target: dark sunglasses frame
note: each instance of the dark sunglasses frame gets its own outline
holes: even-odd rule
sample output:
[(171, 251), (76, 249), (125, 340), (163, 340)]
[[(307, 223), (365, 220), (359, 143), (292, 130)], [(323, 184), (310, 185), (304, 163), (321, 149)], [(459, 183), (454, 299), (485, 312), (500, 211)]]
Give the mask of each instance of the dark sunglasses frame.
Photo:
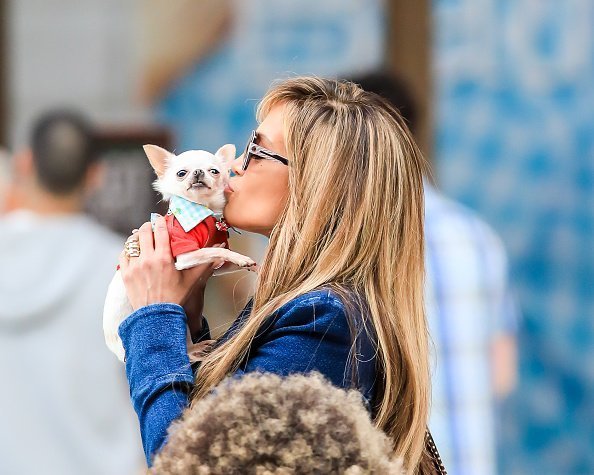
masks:
[(278, 161), (283, 164), (287, 166), (289, 163), (287, 159), (280, 155), (265, 148), (254, 142), (257, 138), (257, 131), (252, 131), (250, 139), (247, 144), (244, 153), (244, 160), (242, 166), (243, 171), (247, 170), (250, 161), (252, 156), (255, 156), (259, 158)]

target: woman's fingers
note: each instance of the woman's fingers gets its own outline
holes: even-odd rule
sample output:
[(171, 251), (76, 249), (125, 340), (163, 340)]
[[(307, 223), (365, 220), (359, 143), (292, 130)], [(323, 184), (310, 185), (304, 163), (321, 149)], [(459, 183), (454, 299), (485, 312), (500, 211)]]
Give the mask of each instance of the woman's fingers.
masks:
[(166, 257), (170, 260), (172, 260), (171, 250), (166, 222), (164, 217), (158, 216), (155, 221), (154, 236), (154, 240), (155, 252), (161, 256)]
[(119, 269), (122, 271), (126, 271), (129, 265), (129, 260), (126, 255), (124, 251), (122, 251), (119, 256), (118, 263), (119, 261)]
[(140, 253), (141, 258), (144, 257), (148, 257), (154, 253), (154, 246), (152, 226), (150, 222), (145, 222), (140, 228), (138, 234), (139, 235)]

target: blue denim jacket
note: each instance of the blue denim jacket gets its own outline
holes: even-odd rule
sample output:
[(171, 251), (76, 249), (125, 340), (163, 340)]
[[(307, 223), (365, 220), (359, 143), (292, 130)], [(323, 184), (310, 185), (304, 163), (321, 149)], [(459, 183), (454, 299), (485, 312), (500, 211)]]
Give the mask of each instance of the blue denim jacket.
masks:
[[(317, 371), (338, 387), (358, 389), (371, 408), (376, 388), (376, 352), (373, 336), (362, 328), (362, 321), (351, 322), (356, 336), (354, 345), (343, 303), (337, 295), (327, 290), (317, 290), (297, 297), (280, 308), (263, 324), (252, 343), (248, 357), (240, 366), (237, 375), (254, 371), (271, 372), (282, 375)], [(132, 402), (139, 419), (142, 441), (147, 461), (150, 465), (153, 457), (165, 442), (168, 426), (180, 416), (189, 403), (189, 395), (195, 378), (186, 351), (186, 315), (180, 305), (164, 303), (146, 306), (134, 312), (120, 325), (119, 330), (126, 352), (126, 370)], [(249, 304), (220, 341), (225, 340), (249, 315)], [(357, 381), (353, 381), (350, 362), (354, 356), (357, 363)], [(210, 338), (207, 331), (203, 338)]]

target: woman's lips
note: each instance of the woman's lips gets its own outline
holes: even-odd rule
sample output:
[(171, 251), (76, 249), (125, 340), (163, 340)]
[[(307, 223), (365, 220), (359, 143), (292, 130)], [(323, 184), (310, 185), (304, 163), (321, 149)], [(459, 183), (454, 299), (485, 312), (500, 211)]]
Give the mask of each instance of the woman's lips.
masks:
[(231, 185), (230, 183), (227, 183), (224, 189), (224, 193), (226, 194), (235, 192)]

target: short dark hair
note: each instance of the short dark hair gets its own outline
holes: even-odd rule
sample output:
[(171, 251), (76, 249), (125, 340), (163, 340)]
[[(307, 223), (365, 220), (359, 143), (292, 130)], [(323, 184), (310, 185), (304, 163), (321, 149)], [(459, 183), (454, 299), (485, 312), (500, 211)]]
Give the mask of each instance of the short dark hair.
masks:
[(366, 91), (376, 93), (389, 101), (391, 105), (397, 109), (406, 122), (412, 133), (415, 134), (418, 123), (417, 109), (415, 101), (409, 88), (403, 80), (395, 74), (385, 70), (380, 70), (353, 77), (351, 81), (359, 85)]
[(31, 139), (31, 147), (37, 175), (42, 186), (52, 193), (59, 194), (68, 194), (80, 187), (83, 182), (90, 164), (96, 160), (97, 156), (95, 133), (89, 121), (82, 114), (69, 110), (54, 110), (44, 114), (37, 119), (32, 128)]

